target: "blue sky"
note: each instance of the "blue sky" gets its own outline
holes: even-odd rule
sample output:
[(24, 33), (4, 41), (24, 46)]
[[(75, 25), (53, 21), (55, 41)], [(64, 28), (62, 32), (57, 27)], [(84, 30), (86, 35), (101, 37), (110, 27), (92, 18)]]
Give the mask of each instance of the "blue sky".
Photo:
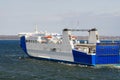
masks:
[(35, 25), (36, 24), (38, 25), (38, 29), (43, 31), (46, 30), (49, 32), (56, 32), (61, 33), (62, 29), (65, 28), (74, 28), (87, 29), (94, 28), (94, 27), (98, 29), (100, 35), (108, 35), (119, 36), (120, 32), (119, 30), (120, 28), (120, 0), (0, 0), (0, 35), (12, 35), (17, 34), (20, 32), (29, 32), (34, 31)]

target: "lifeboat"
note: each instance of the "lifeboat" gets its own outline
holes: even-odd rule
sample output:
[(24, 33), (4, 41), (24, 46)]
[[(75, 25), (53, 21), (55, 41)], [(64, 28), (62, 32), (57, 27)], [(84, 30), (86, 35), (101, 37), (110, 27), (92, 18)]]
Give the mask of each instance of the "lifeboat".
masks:
[(77, 39), (77, 36), (71, 36), (72, 39)]
[(69, 35), (69, 38), (73, 40), (77, 39), (77, 36), (71, 35)]
[(46, 35), (48, 36), (44, 36), (44, 38), (49, 39), (53, 38), (52, 37), (51, 35)]

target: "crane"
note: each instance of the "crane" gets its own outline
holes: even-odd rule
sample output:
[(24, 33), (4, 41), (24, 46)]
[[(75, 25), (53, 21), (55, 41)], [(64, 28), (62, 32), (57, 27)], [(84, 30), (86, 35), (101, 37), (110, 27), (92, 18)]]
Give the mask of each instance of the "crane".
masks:
[(63, 31), (83, 31), (81, 32), (85, 31), (89, 32), (88, 42), (91, 43), (95, 44), (95, 43), (99, 42), (99, 38), (98, 33), (96, 28), (88, 29), (69, 29), (65, 28), (67, 29), (63, 29)]
[(63, 29), (63, 31), (89, 31), (87, 32), (93, 31), (97, 31), (97, 29), (96, 28), (88, 29), (69, 29), (65, 28), (67, 29)]

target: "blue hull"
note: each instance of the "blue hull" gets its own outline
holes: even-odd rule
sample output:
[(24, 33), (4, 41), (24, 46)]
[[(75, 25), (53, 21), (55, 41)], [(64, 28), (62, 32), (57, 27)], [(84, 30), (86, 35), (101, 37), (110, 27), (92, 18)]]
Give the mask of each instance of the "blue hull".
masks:
[(32, 58), (41, 59), (56, 61), (64, 62), (66, 63), (79, 64), (86, 65), (90, 65), (94, 66), (98, 64), (119, 64), (120, 62), (120, 58), (119, 54), (120, 46), (119, 44), (107, 43), (102, 44), (100, 43), (96, 45), (96, 53), (94, 55), (90, 55), (75, 49), (72, 50), (72, 52), (74, 60), (73, 62), (69, 61), (60, 60), (52, 59), (43, 58), (39, 57), (35, 57), (31, 56), (27, 53), (26, 44), (25, 37), (23, 37), (25, 36), (21, 37), (20, 42), (20, 44), (25, 53)]
[(78, 51), (76, 50), (72, 50), (72, 51), (74, 58), (74, 62), (77, 63), (87, 65), (91, 65), (95, 66), (95, 55), (89, 55), (83, 52)]

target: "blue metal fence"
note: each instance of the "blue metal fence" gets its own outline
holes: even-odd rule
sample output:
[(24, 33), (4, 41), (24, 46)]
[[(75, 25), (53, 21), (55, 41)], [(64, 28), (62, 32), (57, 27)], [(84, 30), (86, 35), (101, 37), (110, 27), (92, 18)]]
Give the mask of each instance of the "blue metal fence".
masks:
[(98, 43), (96, 47), (96, 64), (116, 64), (120, 62), (119, 51), (120, 48), (119, 44), (113, 43), (104, 43), (100, 44), (102, 43)]

